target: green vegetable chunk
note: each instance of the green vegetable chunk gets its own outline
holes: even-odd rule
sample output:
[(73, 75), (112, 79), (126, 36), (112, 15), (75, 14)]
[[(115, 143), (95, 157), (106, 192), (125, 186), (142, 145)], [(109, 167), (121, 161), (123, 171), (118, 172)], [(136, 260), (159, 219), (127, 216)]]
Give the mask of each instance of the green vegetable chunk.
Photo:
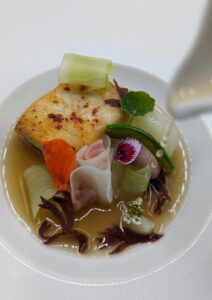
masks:
[(114, 124), (112, 125), (108, 125), (107, 128), (107, 133), (110, 137), (120, 139), (128, 137), (130, 137), (134, 138), (138, 140), (146, 146), (157, 159), (161, 164), (167, 171), (167, 172), (171, 172), (175, 169), (174, 165), (172, 161), (158, 141), (153, 138), (150, 134), (143, 130), (129, 125), (121, 124)]
[(64, 54), (64, 56), (60, 67), (59, 76), (59, 83), (78, 85), (84, 85), (94, 89), (103, 88), (107, 86), (109, 80), (108, 77), (112, 71), (112, 61), (104, 59), (97, 58), (84, 56), (75, 54)]
[(44, 165), (34, 165), (27, 169), (26, 169), (23, 175), (23, 181), (25, 189), (26, 194), (28, 197), (30, 201), (32, 214), (34, 218), (35, 218), (40, 208), (39, 205), (41, 203), (40, 196), (42, 196), (47, 199), (51, 197), (56, 193), (56, 188), (55, 190), (53, 180), (47, 169)]
[[(139, 196), (143, 194), (146, 190), (148, 186), (151, 175), (151, 169), (149, 165), (147, 165), (143, 168), (139, 169), (134, 168), (130, 166), (125, 167), (125, 171), (124, 176), (122, 183), (122, 188), (123, 192), (134, 196)], [(133, 207), (132, 205), (131, 209), (131, 213), (136, 214), (134, 210), (135, 210), (135, 206)]]
[(155, 102), (155, 100), (147, 93), (143, 91), (130, 91), (124, 96), (121, 102), (121, 106), (122, 110), (134, 116), (144, 116), (146, 113), (151, 112), (154, 110)]

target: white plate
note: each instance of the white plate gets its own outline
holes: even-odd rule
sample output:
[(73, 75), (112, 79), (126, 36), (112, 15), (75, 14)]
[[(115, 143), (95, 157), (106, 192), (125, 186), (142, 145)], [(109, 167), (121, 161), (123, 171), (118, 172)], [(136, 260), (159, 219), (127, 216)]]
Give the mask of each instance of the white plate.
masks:
[[(156, 243), (152, 244), (139, 246), (130, 251), (126, 251), (122, 254), (110, 257), (94, 257), (78, 256), (62, 252), (46, 246), (36, 240), (20, 223), (13, 213), (8, 203), (3, 186), (0, 192), (0, 210), (2, 213), (0, 220), (0, 240), (3, 246), (9, 250), (12, 254), (25, 264), (45, 275), (64, 281), (84, 285), (103, 285), (123, 283), (143, 277), (162, 268), (186, 251), (196, 239), (206, 223), (211, 211), (212, 205), (210, 194), (210, 174), (209, 170), (212, 169), (212, 162), (209, 155), (212, 151), (212, 144), (208, 142), (207, 147), (204, 147), (201, 160), (199, 159), (198, 154), (199, 145), (205, 144), (209, 139), (209, 135), (200, 119), (196, 119), (191, 122), (181, 123), (179, 125), (187, 141), (193, 163), (192, 178), (185, 204), (182, 210), (168, 229), (164, 237)], [(49, 91), (57, 84), (58, 69), (54, 69), (46, 72), (35, 77), (25, 83), (18, 88), (2, 103), (0, 113), (0, 118), (2, 122), (0, 136), (1, 149), (2, 149), (11, 126), (17, 118), (33, 101)], [(165, 86), (163, 82), (155, 77), (147, 73), (134, 68), (121, 65), (115, 65), (114, 76), (122, 85), (128, 87), (132, 90), (138, 90), (141, 88), (149, 93), (163, 106), (165, 97)], [(198, 200), (202, 197), (202, 191), (205, 191), (204, 204)], [(205, 175), (205, 181), (201, 180), (203, 172)], [(198, 131), (198, 139), (195, 138)], [(13, 109), (15, 104), (16, 110)]]

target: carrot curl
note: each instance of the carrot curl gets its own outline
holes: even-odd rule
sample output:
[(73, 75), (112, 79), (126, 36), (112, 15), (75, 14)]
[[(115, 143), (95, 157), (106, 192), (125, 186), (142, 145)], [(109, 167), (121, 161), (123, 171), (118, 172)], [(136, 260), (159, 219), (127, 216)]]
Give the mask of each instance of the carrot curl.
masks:
[(54, 139), (49, 141), (45, 141), (43, 144), (43, 151), (45, 163), (48, 169), (55, 181), (56, 187), (57, 188), (61, 190), (65, 190), (68, 188), (68, 184), (70, 176), (71, 173), (76, 166), (76, 154), (74, 150), (68, 143), (61, 139)]

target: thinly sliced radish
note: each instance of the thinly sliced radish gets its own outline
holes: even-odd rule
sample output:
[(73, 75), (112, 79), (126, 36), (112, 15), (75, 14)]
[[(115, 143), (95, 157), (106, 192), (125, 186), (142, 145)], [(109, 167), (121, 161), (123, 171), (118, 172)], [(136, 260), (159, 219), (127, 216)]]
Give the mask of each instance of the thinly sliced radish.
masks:
[(143, 216), (142, 215), (141, 221), (142, 219), (141, 224), (136, 224), (132, 222), (132, 223), (125, 225), (129, 228), (133, 231), (134, 231), (141, 234), (148, 234), (152, 233), (155, 227), (155, 224), (149, 219)]
[(176, 125), (174, 121), (171, 116), (160, 108), (159, 107), (155, 107), (153, 112), (148, 113), (144, 116), (138, 117), (133, 118), (131, 125), (139, 128), (146, 131), (154, 137), (161, 145), (166, 151), (169, 156), (172, 156), (177, 146), (179, 133)]

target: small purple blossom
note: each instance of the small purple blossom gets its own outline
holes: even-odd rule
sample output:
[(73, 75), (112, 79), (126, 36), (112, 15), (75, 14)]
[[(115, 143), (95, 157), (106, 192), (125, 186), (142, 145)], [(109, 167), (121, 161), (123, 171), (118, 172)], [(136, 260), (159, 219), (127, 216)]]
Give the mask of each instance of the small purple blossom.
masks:
[(126, 139), (120, 141), (117, 146), (114, 158), (115, 160), (120, 162), (124, 164), (129, 164), (133, 162), (135, 160), (139, 153), (141, 149), (141, 145), (140, 142), (135, 139), (130, 138), (126, 138)]

